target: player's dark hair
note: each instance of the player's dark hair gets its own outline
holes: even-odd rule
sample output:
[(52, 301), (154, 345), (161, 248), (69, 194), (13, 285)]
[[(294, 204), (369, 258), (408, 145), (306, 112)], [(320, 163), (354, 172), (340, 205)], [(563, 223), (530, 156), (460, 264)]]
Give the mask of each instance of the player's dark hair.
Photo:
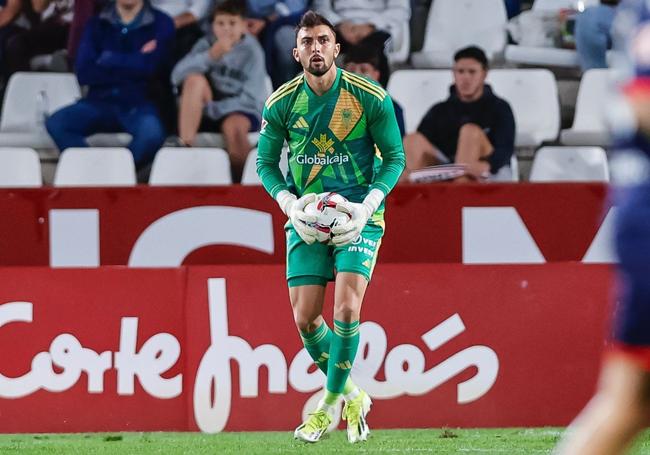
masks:
[(311, 10), (307, 10), (302, 16), (299, 22), (296, 26), (295, 30), (296, 38), (297, 38), (299, 31), (303, 28), (312, 28), (321, 25), (325, 25), (331, 29), (336, 39), (337, 34), (335, 29), (331, 22), (322, 15)]
[(217, 4), (213, 11), (211, 17), (214, 18), (218, 14), (225, 14), (243, 17), (244, 19), (247, 15), (247, 9), (245, 0), (226, 0), (218, 4)]
[(363, 45), (356, 46), (351, 46), (344, 56), (344, 64), (355, 63), (359, 64), (366, 63), (372, 65), (375, 69), (380, 71), (379, 55), (377, 50), (369, 46)]
[(476, 46), (471, 46), (461, 49), (455, 53), (454, 58), (455, 63), (460, 59), (469, 58), (473, 59), (477, 61), (482, 65), (483, 69), (488, 70), (488, 61), (485, 52), (480, 48)]

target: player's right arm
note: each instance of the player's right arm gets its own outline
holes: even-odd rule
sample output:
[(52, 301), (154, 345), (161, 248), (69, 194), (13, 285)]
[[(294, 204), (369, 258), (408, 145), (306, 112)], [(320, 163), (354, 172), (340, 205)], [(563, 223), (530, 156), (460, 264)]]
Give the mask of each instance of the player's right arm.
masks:
[(286, 214), (297, 233), (309, 245), (316, 241), (317, 233), (316, 228), (308, 224), (316, 222), (316, 216), (305, 214), (304, 209), (307, 204), (314, 201), (316, 197), (315, 193), (305, 194), (300, 199), (290, 192), (279, 166), (283, 143), (287, 134), (287, 128), (278, 103), (269, 106), (267, 102), (262, 114), (262, 126), (258, 143), (257, 172), (265, 189), (277, 202), (282, 211)]
[(280, 108), (279, 103), (274, 103), (269, 108), (268, 101), (264, 108), (262, 116), (262, 125), (258, 145), (258, 154), (256, 164), (257, 168), (257, 172), (266, 191), (275, 199), (281, 191), (288, 190), (286, 182), (279, 167), (279, 163), (282, 151), (282, 147), (287, 136), (287, 129)]

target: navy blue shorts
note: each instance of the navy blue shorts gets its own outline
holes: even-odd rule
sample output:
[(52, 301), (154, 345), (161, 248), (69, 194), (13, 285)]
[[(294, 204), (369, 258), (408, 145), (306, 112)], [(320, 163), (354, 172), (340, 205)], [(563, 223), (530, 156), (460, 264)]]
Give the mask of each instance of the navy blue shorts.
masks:
[(230, 115), (235, 114), (239, 114), (244, 116), (248, 118), (251, 124), (249, 132), (254, 132), (259, 131), (261, 122), (255, 115), (249, 113), (243, 112), (233, 112), (223, 117), (218, 120), (214, 120), (206, 115), (203, 115), (200, 126), (199, 131), (204, 132), (221, 132), (221, 126), (224, 120)]
[(615, 241), (617, 254), (620, 262), (617, 269), (621, 292), (619, 305), (615, 316), (614, 337), (617, 343), (635, 348), (650, 348), (650, 180), (644, 183), (628, 187), (618, 188), (615, 193), (615, 202), (618, 208), (615, 232)]

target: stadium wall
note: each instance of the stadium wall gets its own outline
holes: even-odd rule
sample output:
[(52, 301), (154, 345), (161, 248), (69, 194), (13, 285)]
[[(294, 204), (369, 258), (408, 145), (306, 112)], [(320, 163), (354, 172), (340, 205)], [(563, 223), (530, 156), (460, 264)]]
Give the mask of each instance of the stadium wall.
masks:
[[(135, 267), (175, 267), (181, 265), (224, 264), (283, 264), (285, 255), (284, 226), (286, 218), (260, 186), (241, 186), (174, 188), (140, 186), (133, 188), (45, 188), (29, 190), (0, 190), (0, 213), (11, 215), (0, 217), (0, 266), (73, 266), (127, 265)], [(460, 186), (446, 184), (397, 186), (388, 199), (386, 216), (387, 228), (379, 259), (379, 263), (464, 263), (468, 264), (541, 263), (576, 261), (603, 263), (614, 260), (607, 243), (614, 211), (607, 199), (604, 184), (518, 184), (515, 192), (509, 184), (472, 185)]]
[[(189, 431), (292, 430), (317, 397), (323, 381), (303, 349), (293, 325), (282, 264), (190, 266), (152, 269), (102, 266), (96, 268), (0, 267), (0, 432)], [(364, 304), (361, 346), (352, 375), (375, 398), (371, 419), (373, 428), (542, 426), (567, 424), (593, 393), (605, 329), (612, 275), (608, 266), (562, 262), (536, 265), (476, 265), (421, 263), (388, 263), (378, 266)], [(96, 196), (90, 196), (90, 203), (52, 203), (35, 192), (26, 205), (35, 207), (34, 196), (43, 204), (38, 213), (21, 213), (25, 217), (47, 212), (50, 207), (96, 207)], [(113, 202), (127, 204), (127, 198), (115, 192)], [(168, 211), (186, 206), (169, 200)], [(136, 189), (133, 209), (143, 205)]]

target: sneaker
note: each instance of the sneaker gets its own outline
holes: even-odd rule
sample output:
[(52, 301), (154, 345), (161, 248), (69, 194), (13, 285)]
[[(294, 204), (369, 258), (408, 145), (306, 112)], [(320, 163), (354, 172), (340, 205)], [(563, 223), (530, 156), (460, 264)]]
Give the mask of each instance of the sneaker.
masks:
[(323, 435), (327, 430), (332, 420), (329, 414), (324, 410), (317, 410), (316, 412), (310, 413), (308, 419), (295, 429), (294, 438), (311, 443), (318, 442)]
[(361, 441), (366, 441), (370, 431), (366, 422), (366, 416), (370, 410), (372, 402), (366, 391), (360, 390), (360, 394), (355, 398), (346, 403), (343, 409), (342, 418), (347, 421), (347, 435), (349, 443), (355, 443)]

